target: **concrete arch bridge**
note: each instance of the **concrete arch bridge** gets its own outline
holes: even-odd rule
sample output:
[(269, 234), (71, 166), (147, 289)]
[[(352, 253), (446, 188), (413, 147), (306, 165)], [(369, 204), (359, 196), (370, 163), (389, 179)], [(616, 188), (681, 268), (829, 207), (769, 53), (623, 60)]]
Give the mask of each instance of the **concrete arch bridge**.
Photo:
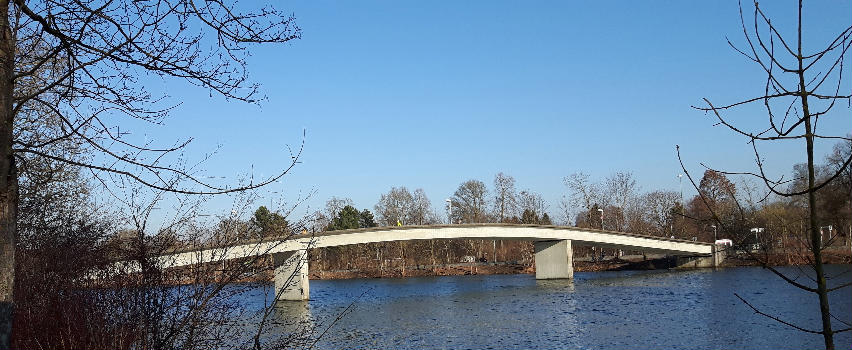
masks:
[(394, 241), (462, 239), (471, 240), (521, 240), (534, 241), (535, 253), (536, 279), (573, 279), (573, 259), (572, 248), (573, 244), (699, 257), (691, 265), (697, 267), (716, 267), (724, 258), (723, 251), (709, 243), (627, 233), (564, 226), (501, 224), (460, 224), (447, 225), (382, 227), (325, 232), (320, 234), (294, 236), (287, 239), (252, 241), (226, 247), (192, 249), (159, 257), (161, 266), (169, 268), (262, 255), (272, 255), (275, 266), (275, 284), (279, 300), (308, 300), (309, 288), (307, 249)]

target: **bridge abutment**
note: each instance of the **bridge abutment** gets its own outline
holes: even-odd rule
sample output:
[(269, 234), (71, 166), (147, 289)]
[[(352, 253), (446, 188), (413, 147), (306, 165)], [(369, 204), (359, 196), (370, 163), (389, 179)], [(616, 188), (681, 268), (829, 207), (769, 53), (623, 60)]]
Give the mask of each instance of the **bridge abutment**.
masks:
[(674, 257), (674, 262), (675, 268), (716, 268), (721, 266), (726, 257), (728, 247), (721, 245), (713, 245), (711, 255), (696, 255), (678, 256)]
[(294, 301), (309, 300), (309, 288), (308, 267), (307, 250), (299, 250), (272, 254), (274, 266), (274, 281), (277, 301), (287, 300)]
[(713, 260), (713, 267), (720, 267), (722, 263), (725, 259), (727, 255), (727, 249), (731, 247), (728, 246), (716, 244), (712, 248)]
[(573, 278), (573, 258), (572, 245), (570, 240), (554, 240), (550, 241), (535, 241), (535, 257), (536, 279), (569, 279)]

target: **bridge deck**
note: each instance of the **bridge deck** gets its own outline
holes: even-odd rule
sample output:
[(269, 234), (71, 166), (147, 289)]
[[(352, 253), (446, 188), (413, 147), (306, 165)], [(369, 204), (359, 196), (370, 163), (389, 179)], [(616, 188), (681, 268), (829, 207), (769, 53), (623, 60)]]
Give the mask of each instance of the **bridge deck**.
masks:
[(272, 239), (249, 241), (229, 247), (211, 247), (183, 250), (160, 258), (164, 267), (176, 267), (208, 262), (307, 249), (369, 243), (417, 240), (448, 239), (517, 240), (546, 241), (551, 240), (570, 240), (575, 244), (679, 254), (712, 254), (714, 244), (660, 237), (564, 226), (500, 224), (462, 224), (452, 225), (382, 227), (325, 232), (320, 234), (294, 236), (286, 240)]

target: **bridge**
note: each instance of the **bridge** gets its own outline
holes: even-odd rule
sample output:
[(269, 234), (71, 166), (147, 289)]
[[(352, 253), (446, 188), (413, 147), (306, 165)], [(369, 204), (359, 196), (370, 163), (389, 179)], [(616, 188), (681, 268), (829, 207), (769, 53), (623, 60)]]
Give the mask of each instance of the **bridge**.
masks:
[(228, 247), (203, 248), (188, 250), (160, 257), (161, 266), (165, 268), (185, 266), (268, 254), (273, 257), (276, 293), (280, 300), (308, 300), (309, 288), (307, 250), (313, 248), (320, 248), (370, 243), (418, 240), (453, 239), (488, 240), (521, 240), (534, 241), (535, 253), (536, 279), (573, 279), (573, 244), (701, 257), (692, 265), (696, 267), (716, 267), (725, 256), (714, 244), (661, 237), (565, 226), (501, 224), (460, 224), (448, 225), (382, 227), (325, 232), (312, 235), (299, 235), (284, 239), (270, 239), (246, 242)]

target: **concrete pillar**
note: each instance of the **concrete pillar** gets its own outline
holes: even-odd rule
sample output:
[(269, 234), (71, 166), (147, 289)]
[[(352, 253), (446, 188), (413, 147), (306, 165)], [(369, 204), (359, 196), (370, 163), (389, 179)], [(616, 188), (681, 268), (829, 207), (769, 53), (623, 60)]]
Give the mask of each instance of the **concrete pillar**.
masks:
[(712, 249), (713, 261), (713, 267), (720, 267), (726, 256), (728, 246), (724, 245), (715, 244)]
[(556, 240), (552, 241), (535, 241), (535, 255), (536, 279), (569, 279), (573, 278), (573, 256), (571, 240)]
[(309, 299), (308, 259), (306, 250), (297, 250), (297, 251), (277, 253), (273, 254), (274, 268), (274, 281), (276, 294), (278, 297), (277, 301), (288, 300), (300, 301)]

